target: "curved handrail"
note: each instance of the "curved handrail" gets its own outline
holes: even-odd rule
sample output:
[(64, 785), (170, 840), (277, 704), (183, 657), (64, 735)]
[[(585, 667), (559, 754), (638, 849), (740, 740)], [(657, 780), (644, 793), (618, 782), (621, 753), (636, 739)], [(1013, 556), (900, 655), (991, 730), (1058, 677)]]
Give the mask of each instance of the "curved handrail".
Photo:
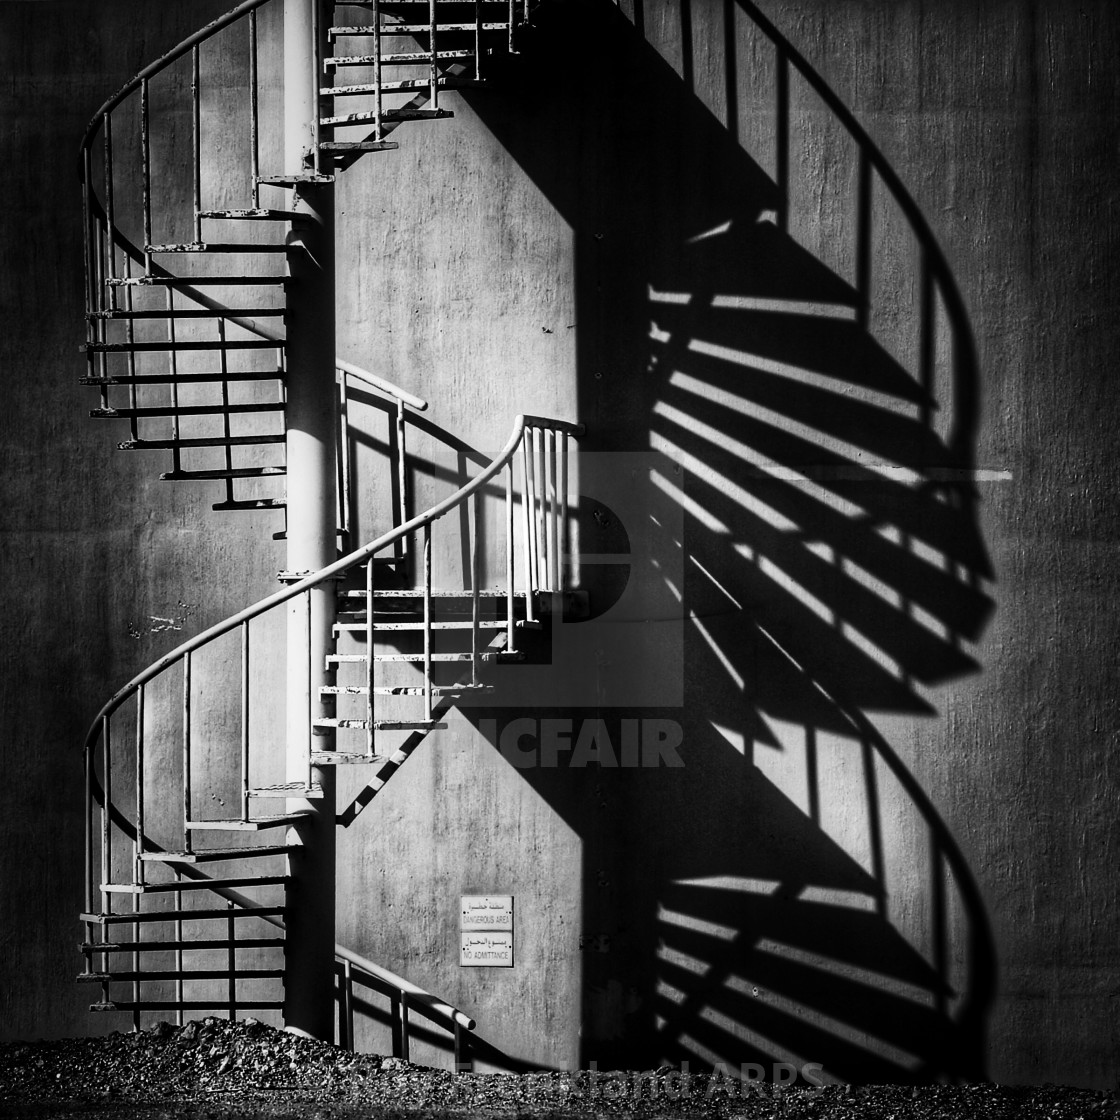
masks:
[[(185, 54), (193, 47), (209, 38), (225, 27), (233, 23), (253, 9), (263, 6), (270, 0), (243, 0), (240, 4), (192, 34), (159, 58), (143, 68), (104, 103), (92, 117), (83, 136), (79, 149), (82, 154), (91, 146), (105, 115), (117, 107), (128, 94), (140, 88), (143, 82), (156, 74)], [(84, 181), (84, 163), (80, 167), (80, 175)]]
[(420, 398), (372, 373), (336, 357), (335, 364), (337, 370), (369, 385), (392, 397), (396, 398), (417, 411), (425, 411), (428, 407), (428, 402)]
[[(214, 312), (216, 317), (220, 317), (246, 331), (281, 345), (285, 340), (283, 334), (264, 323), (247, 317), (228, 314), (221, 302), (187, 283), (176, 287), (179, 294)], [(336, 369), (379, 390), (417, 411), (426, 411), (429, 406), (427, 401), (383, 378), (341, 358), (335, 358)], [(134, 243), (117, 228), (111, 230), (114, 243), (139, 265), (144, 263), (144, 255)], [(150, 265), (151, 274), (158, 277), (171, 277), (176, 275), (153, 261)], [(96, 210), (100, 217), (106, 217), (98, 199), (92, 198)]]
[(105, 719), (142, 686), (193, 651), (273, 608), (343, 573), (404, 537), (434, 522), (482, 488), (512, 460), (527, 427), (545, 428), (572, 435), (580, 435), (584, 429), (583, 425), (519, 413), (515, 420), (512, 434), (494, 460), (478, 475), (440, 502), (324, 568), (310, 574), (203, 631), (158, 659), (116, 692), (99, 711), (85, 737), (84, 747), (87, 752), (93, 748)]

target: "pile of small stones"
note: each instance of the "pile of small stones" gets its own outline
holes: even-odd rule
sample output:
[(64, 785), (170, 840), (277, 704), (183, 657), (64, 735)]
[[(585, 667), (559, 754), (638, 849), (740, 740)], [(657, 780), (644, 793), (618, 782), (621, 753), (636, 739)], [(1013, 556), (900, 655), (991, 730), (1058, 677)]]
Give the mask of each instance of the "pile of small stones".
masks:
[(992, 1085), (866, 1086), (827, 1085), (819, 1088), (739, 1082), (718, 1074), (683, 1073), (669, 1067), (641, 1072), (547, 1072), (516, 1075), (459, 1073), (422, 1067), (393, 1058), (351, 1053), (331, 1045), (291, 1035), (250, 1019), (235, 1023), (211, 1018), (178, 1027), (162, 1022), (136, 1034), (0, 1045), (0, 1117), (70, 1120), (94, 1116), (114, 1120), (359, 1120), (440, 1120), (490, 1118), (521, 1120), (603, 1117), (663, 1117), (667, 1120), (1004, 1120), (1120, 1120), (1119, 1095), (1055, 1087), (1014, 1089)]

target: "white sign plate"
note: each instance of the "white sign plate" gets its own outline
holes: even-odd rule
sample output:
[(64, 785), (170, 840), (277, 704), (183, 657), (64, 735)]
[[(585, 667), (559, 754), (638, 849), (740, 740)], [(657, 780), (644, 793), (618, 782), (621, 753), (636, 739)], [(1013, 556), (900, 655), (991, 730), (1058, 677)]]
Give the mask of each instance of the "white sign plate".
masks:
[(488, 933), (484, 932), (461, 932), (461, 966), (490, 967), (513, 967), (513, 932)]
[(461, 915), (460, 930), (465, 931), (513, 931), (513, 895), (499, 896), (461, 896)]

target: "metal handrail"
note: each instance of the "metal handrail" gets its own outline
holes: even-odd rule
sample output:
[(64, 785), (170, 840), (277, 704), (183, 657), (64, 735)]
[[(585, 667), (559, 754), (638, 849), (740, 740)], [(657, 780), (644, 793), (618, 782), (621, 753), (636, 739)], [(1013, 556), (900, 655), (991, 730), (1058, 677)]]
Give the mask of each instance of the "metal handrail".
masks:
[(580, 435), (585, 426), (547, 418), (521, 414), (516, 417), (512, 433), (506, 444), (491, 463), (474, 478), (437, 504), (317, 572), (310, 574), (203, 631), (159, 658), (120, 689), (99, 710), (84, 739), (84, 749), (87, 755), (93, 750), (106, 720), (141, 687), (194, 651), (275, 607), (342, 574), (408, 535), (427, 527), (479, 491), (506, 466), (510, 465), (528, 429), (541, 429), (569, 435)]
[[(79, 152), (84, 153), (90, 148), (106, 114), (112, 112), (128, 95), (141, 87), (144, 81), (154, 76), (193, 48), (254, 9), (261, 7), (271, 0), (244, 0), (240, 4), (192, 34), (159, 58), (143, 68), (104, 103), (92, 117), (83, 136)], [(84, 163), (79, 168), (84, 182)]]
[[(229, 315), (220, 301), (187, 284), (177, 287), (177, 293), (214, 312), (216, 317), (220, 317), (250, 333), (282, 345), (285, 339), (283, 334), (262, 322), (242, 316)], [(426, 411), (430, 405), (426, 400), (367, 370), (341, 358), (336, 357), (335, 366), (338, 371), (374, 387), (383, 393), (400, 401), (416, 411)], [(144, 264), (145, 256), (132, 241), (117, 228), (113, 227), (112, 236), (115, 243), (136, 263)], [(152, 262), (151, 273), (156, 276), (173, 276), (170, 271)], [(99, 202), (93, 198), (100, 216), (105, 216)]]

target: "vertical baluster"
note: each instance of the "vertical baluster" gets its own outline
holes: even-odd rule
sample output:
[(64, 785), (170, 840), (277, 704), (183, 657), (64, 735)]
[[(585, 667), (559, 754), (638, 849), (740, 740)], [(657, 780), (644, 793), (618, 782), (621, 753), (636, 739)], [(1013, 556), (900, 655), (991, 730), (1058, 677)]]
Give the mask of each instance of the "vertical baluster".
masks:
[(504, 473), (505, 483), (505, 542), (507, 637), (507, 650), (511, 653), (515, 651), (515, 574), (513, 522), (513, 467), (511, 462), (506, 465)]
[(527, 427), (523, 439), (523, 452), (526, 469), (526, 507), (529, 512), (528, 530), (530, 541), (531, 565), (529, 578), (534, 592), (539, 588), (539, 555), (538, 548), (535, 473), (535, 464), (533, 446), (533, 429)]
[[(93, 246), (94, 242), (93, 229), (93, 217), (91, 201), (92, 177), (91, 150), (87, 145), (82, 152), (83, 245), (85, 268), (85, 300), (87, 317), (92, 315), (97, 309), (93, 284), (95, 272), (93, 261)], [(87, 341), (93, 341), (92, 331), (94, 321), (87, 318)]]
[(776, 83), (775, 180), (778, 196), (778, 227), (784, 232), (788, 230), (789, 220), (789, 133), (790, 129), (789, 76), (789, 62), (784, 46), (778, 45), (776, 51)]
[(570, 584), (570, 566), (568, 526), (568, 435), (565, 431), (560, 433), (559, 503), (560, 507), (558, 552), (561, 567), (559, 591)]
[[(106, 228), (105, 259), (106, 278), (117, 278), (117, 267), (115, 233), (115, 204), (112, 123), (111, 113), (105, 113), (103, 120), (104, 165)], [(107, 285), (108, 306), (112, 311), (117, 308), (117, 287)], [(108, 338), (108, 323), (103, 318), (99, 322), (101, 342), (106, 342)], [(101, 358), (103, 376), (108, 376), (110, 358), (103, 352)], [(130, 429), (135, 435), (135, 419), (130, 419)]]
[(481, 0), (474, 0), (475, 20), (475, 80), (482, 80), (482, 36), (483, 22)]
[(374, 592), (375, 560), (371, 556), (366, 565), (366, 648), (367, 652), (366, 669), (367, 702), (366, 707), (367, 728), (366, 739), (366, 755), (372, 758), (375, 753), (375, 730), (374, 725), (376, 708), (375, 699), (375, 680), (376, 674), (374, 620), (375, 614), (375, 597)]
[(345, 534), (350, 534), (350, 509), (351, 469), (349, 443), (348, 399), (345, 373), (339, 372), (338, 377), (339, 392), (338, 460), (339, 479), (338, 484), (338, 523), (340, 531)]
[[(185, 962), (183, 948), (184, 925), (181, 917), (177, 917), (175, 921), (176, 1001), (177, 1005), (176, 1014), (177, 1025), (182, 1027), (184, 1020), (184, 1004), (185, 989), (183, 977)], [(174, 870), (175, 882), (180, 883), (182, 879), (182, 871), (177, 865)], [(182, 891), (176, 891), (176, 896), (179, 900), (175, 908), (182, 911)]]
[(311, 18), (312, 49), (310, 62), (311, 70), (311, 87), (313, 91), (312, 146), (312, 164), (315, 172), (321, 173), (323, 168), (323, 154), (321, 148), (321, 140), (322, 96), (320, 92), (322, 85), (321, 75), (324, 73), (323, 62), (323, 42), (321, 26), (322, 3), (316, 3), (312, 5)]
[(144, 786), (144, 738), (145, 686), (140, 684), (137, 695), (135, 758), (136, 837), (134, 843), (134, 882), (143, 886), (145, 880), (145, 864), (142, 858), (144, 850), (145, 821)]
[(353, 1003), (353, 984), (352, 967), (350, 961), (344, 959), (341, 963), (341, 985), (340, 996), (342, 1003), (340, 1020), (342, 1028), (339, 1033), (344, 1035), (344, 1041), (340, 1038), (340, 1044), (352, 1053), (355, 1049)]
[(548, 522), (549, 548), (549, 572), (550, 590), (555, 593), (559, 588), (559, 571), (560, 567), (558, 551), (559, 539), (559, 529), (558, 524), (559, 516), (557, 475), (558, 469), (558, 454), (557, 433), (550, 429), (544, 433), (547, 449), (546, 455), (548, 500), (549, 511)]
[[(107, 250), (106, 221), (100, 220), (96, 248), (97, 288), (99, 292), (99, 310), (108, 311), (111, 306), (115, 306), (115, 292), (107, 282)], [(97, 363), (98, 375), (103, 379), (108, 379), (108, 354), (103, 350), (97, 353)], [(107, 323), (103, 317), (96, 320), (95, 335), (96, 341), (103, 343), (107, 340)], [(102, 384), (102, 407), (108, 407), (108, 386)]]
[[(139, 1005), (141, 994), (141, 982), (139, 978), (140, 964), (140, 952), (138, 948), (134, 948), (131, 955), (132, 971), (136, 974), (132, 982), (132, 999), (134, 1006), (132, 1013), (133, 1032), (139, 1032), (141, 1024)], [(139, 945), (141, 937), (141, 924), (137, 921), (131, 924), (132, 934), (134, 945)], [(141, 908), (141, 897), (137, 894), (133, 894), (131, 901), (133, 914), (138, 914)]]
[(522, 457), (522, 503), (525, 571), (525, 621), (534, 621), (533, 600), (533, 575), (534, 567), (532, 537), (531, 492), (531, 458), (528, 452), (528, 430), (524, 429), (522, 435), (521, 443)]
[(249, 58), (250, 122), (252, 202), (254, 208), (260, 207), (260, 185), (258, 181), (260, 173), (259, 150), (259, 104), (258, 71), (257, 12), (254, 8), (248, 15)]
[(181, 468), (179, 401), (179, 395), (175, 306), (175, 292), (169, 284), (166, 289), (166, 295), (168, 311), (169, 367), (172, 412), (171, 414), (173, 471), (178, 472)]
[(228, 1016), (230, 1021), (236, 1021), (236, 940), (235, 919), (233, 913), (235, 904), (228, 900), (227, 905), (226, 931), (227, 941), (227, 964), (229, 1011)]
[(425, 523), (422, 532), (423, 568), (423, 633), (424, 655), (424, 688), (425, 720), (432, 720), (432, 590), (431, 567), (431, 539), (430, 524)]
[(250, 647), (249, 620), (244, 620), (241, 625), (241, 685), (242, 699), (241, 722), (241, 819), (247, 822), (249, 815), (250, 720)]
[(400, 992), (392, 991), (389, 996), (390, 1004), (391, 1048), (394, 1057), (400, 1058), (402, 1050), (401, 1039)]
[[(403, 400), (398, 399), (395, 417), (396, 431), (398, 499), (400, 504), (398, 525), (409, 521), (409, 508), (407, 488), (405, 408)], [(403, 536), (398, 545), (399, 551), (398, 556), (400, 560), (404, 560), (405, 548)]]
[(109, 714), (102, 718), (102, 735), (103, 801), (101, 815), (101, 913), (110, 913), (112, 909), (112, 895), (104, 889), (111, 880), (112, 868), (111, 814), (112, 792), (111, 727)]
[(409, 999), (407, 991), (401, 990), (399, 1000), (400, 1014), (401, 1058), (407, 1063), (410, 1059)]
[(311, 756), (313, 737), (314, 698), (313, 693), (312, 636), (312, 589), (310, 588), (304, 593), (305, 609), (305, 648), (307, 652), (305, 683), (307, 700), (306, 713), (306, 726), (307, 740), (305, 786), (309, 790), (313, 783)]
[(191, 86), (192, 102), (193, 183), (194, 241), (199, 244), (202, 240), (201, 233), (201, 110), (200, 87), (200, 51), (197, 43), (192, 47), (192, 82)]
[(480, 608), (479, 584), (480, 570), (481, 502), (480, 495), (477, 491), (472, 498), (474, 524), (471, 545), (471, 583), (472, 597), (471, 601), (472, 613), (471, 644), (471, 681), (473, 685), (478, 685)]
[(183, 657), (183, 711), (182, 744), (183, 792), (184, 847), (187, 852), (192, 851), (192, 835), (187, 825), (191, 818), (191, 683), (192, 669), (191, 654), (188, 650)]
[[(220, 317), (217, 322), (219, 348), (219, 358), (221, 378), (222, 412), (224, 444), (224, 460), (226, 470), (232, 472), (232, 442), (228, 372), (228, 351), (226, 347), (226, 322)], [(234, 501), (233, 488), (233, 477), (226, 477), (227, 501)]]
[(384, 138), (383, 119), (383, 95), (380, 0), (372, 0), (372, 21), (376, 32), (373, 36), (373, 59), (375, 107), (375, 140), (380, 141)]
[(548, 565), (547, 512), (546, 506), (547, 486), (545, 474), (545, 429), (533, 429), (533, 450), (537, 465), (535, 483), (537, 492), (536, 499), (537, 516), (535, 526), (537, 537), (537, 558), (538, 562), (537, 585), (541, 591), (547, 590), (548, 578)]
[[(105, 195), (105, 207), (108, 242), (107, 249), (109, 271), (108, 276), (116, 277), (115, 215), (115, 202), (112, 142), (112, 113), (105, 113), (103, 120)], [(110, 289), (110, 306), (115, 308), (115, 289)]]
[[(127, 367), (130, 380), (128, 392), (130, 404), (133, 414), (129, 418), (130, 434), (133, 439), (138, 439), (138, 419), (134, 412), (137, 406), (137, 394), (136, 377), (137, 371), (136, 354), (133, 348), (135, 341), (135, 327), (132, 313), (134, 309), (133, 290), (130, 285), (124, 288), (126, 316), (126, 339), (130, 347), (127, 356)], [(132, 278), (131, 258), (125, 253), (124, 260), (125, 278)]]
[(436, 32), (437, 28), (437, 0), (429, 0), (429, 26), (430, 76), (430, 107), (434, 110), (438, 108), (438, 61)]
[(151, 163), (150, 108), (150, 94), (148, 78), (144, 78), (141, 84), (141, 147), (142, 169), (143, 221), (144, 267), (145, 275), (150, 275), (152, 260), (148, 247), (152, 242), (152, 208)]
[(526, 24), (528, 23), (530, 10), (530, 0), (523, 0), (522, 20)]
[(507, 34), (508, 38), (507, 43), (510, 54), (514, 52), (515, 43), (514, 28), (516, 16), (516, 0), (508, 0), (508, 10), (507, 15), (508, 25)]
[(85, 752), (85, 774), (84, 778), (85, 810), (84, 864), (85, 874), (84, 912), (88, 914), (93, 912), (94, 898), (94, 835), (95, 831), (94, 816), (94, 802), (93, 789), (95, 777), (95, 745), (90, 743)]

